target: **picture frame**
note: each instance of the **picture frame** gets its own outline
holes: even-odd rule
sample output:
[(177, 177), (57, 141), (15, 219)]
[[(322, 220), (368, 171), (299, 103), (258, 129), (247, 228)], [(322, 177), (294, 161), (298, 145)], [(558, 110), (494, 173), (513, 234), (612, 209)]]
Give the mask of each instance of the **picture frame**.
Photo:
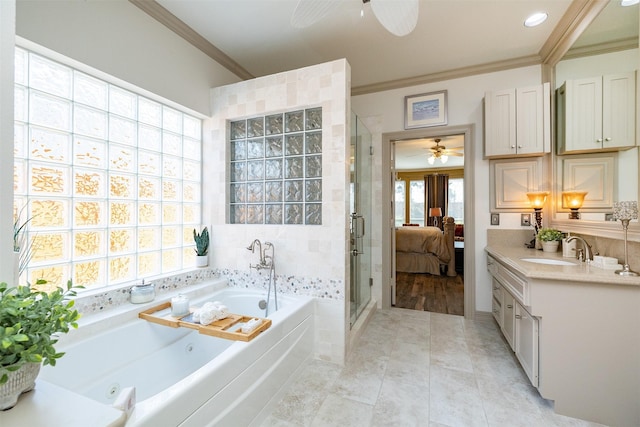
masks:
[(440, 91), (407, 96), (404, 99), (405, 129), (410, 129), (446, 125), (447, 123), (447, 90)]

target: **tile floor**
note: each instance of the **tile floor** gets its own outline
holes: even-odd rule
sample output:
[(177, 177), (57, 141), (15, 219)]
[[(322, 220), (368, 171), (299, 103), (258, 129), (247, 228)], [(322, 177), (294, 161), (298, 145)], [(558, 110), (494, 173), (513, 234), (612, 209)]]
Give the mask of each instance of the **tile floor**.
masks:
[(321, 427), (418, 426), (433, 427), (456, 426), (527, 427), (586, 426), (593, 427), (597, 424), (554, 414), (551, 403), (542, 399), (529, 382), (494, 322), (468, 321), (458, 316), (393, 308), (375, 313), (345, 365), (341, 366), (313, 359), (287, 387), (282, 398), (259, 427), (283, 427), (304, 426)]

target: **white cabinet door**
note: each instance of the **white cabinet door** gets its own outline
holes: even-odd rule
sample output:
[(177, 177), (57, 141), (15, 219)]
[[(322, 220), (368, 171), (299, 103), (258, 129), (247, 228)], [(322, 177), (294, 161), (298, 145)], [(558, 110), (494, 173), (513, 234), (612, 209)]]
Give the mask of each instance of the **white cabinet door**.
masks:
[(516, 89), (516, 128), (517, 154), (522, 155), (529, 155), (550, 152), (550, 121), (547, 117), (550, 113), (550, 99), (549, 84), (520, 88)]
[(515, 346), (514, 350), (516, 356), (528, 377), (534, 387), (538, 387), (538, 319), (532, 316), (517, 302), (515, 302), (515, 311), (514, 315), (515, 325)]
[(515, 89), (508, 89), (504, 90), (491, 92), (485, 94), (485, 157), (512, 155), (516, 155), (516, 93)]
[(602, 128), (603, 148), (608, 148), (627, 147), (635, 145), (635, 72), (612, 75), (603, 76), (603, 107)]
[(507, 291), (503, 290), (503, 306), (502, 304), (503, 320), (502, 331), (511, 348), (515, 350), (515, 301), (513, 296)]

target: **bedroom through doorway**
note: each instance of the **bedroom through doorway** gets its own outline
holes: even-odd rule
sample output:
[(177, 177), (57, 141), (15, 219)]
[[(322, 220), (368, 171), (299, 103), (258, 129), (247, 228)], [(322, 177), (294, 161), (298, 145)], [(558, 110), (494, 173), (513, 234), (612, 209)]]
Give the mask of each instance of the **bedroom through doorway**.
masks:
[(464, 316), (464, 157), (465, 134), (433, 134), (433, 130), (423, 137), (393, 140), (393, 174), (392, 199), (395, 229), (392, 238), (394, 249), (392, 303), (395, 307)]

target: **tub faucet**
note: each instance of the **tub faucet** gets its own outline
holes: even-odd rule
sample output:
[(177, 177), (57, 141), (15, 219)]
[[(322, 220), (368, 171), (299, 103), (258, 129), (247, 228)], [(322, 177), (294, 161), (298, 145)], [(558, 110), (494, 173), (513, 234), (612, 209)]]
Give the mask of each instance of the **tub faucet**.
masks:
[(252, 253), (255, 253), (255, 246), (258, 245), (259, 254), (260, 260), (260, 264), (259, 264), (254, 267), (258, 268), (258, 265), (263, 265), (266, 263), (265, 262), (262, 249), (262, 245), (260, 241), (261, 240), (255, 239), (246, 249), (252, 251)]
[[(576, 236), (571, 236), (566, 239), (567, 244), (568, 243), (572, 241), (576, 240), (580, 241), (584, 250), (584, 261), (588, 263), (593, 259), (593, 252), (591, 247), (582, 237)], [(578, 252), (579, 256), (581, 255), (579, 250)]]

